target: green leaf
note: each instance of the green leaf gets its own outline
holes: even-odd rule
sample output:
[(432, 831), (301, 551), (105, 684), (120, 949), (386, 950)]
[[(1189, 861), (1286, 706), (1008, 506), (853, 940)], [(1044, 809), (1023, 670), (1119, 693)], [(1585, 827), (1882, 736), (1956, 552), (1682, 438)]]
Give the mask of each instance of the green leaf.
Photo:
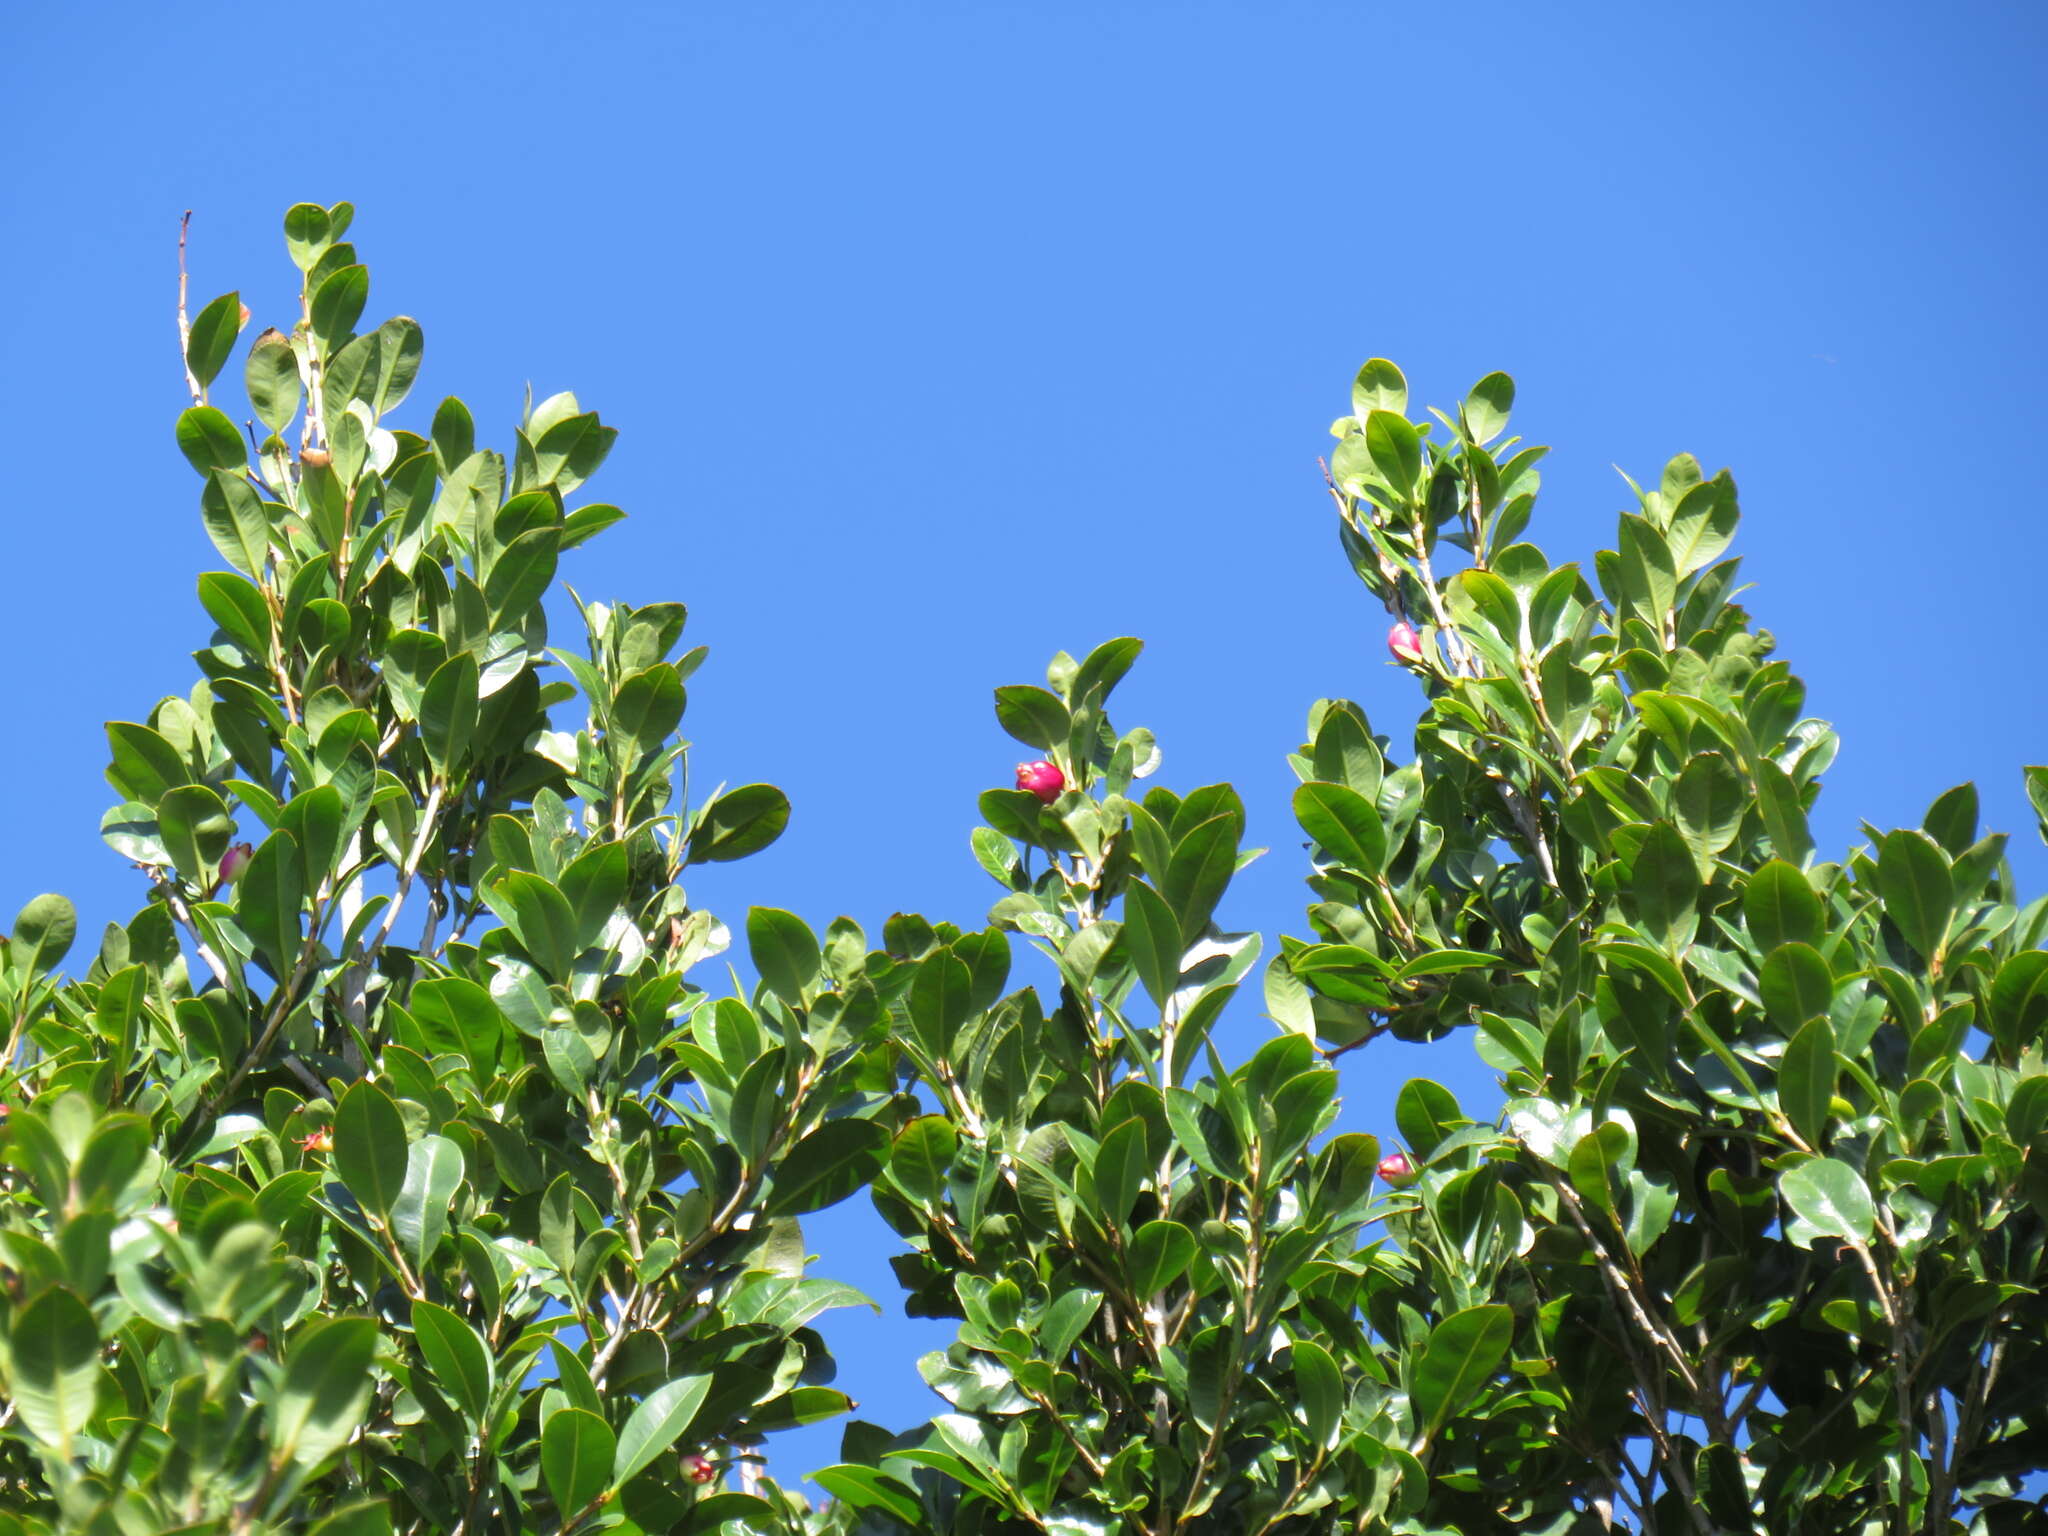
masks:
[(1141, 1118), (1133, 1117), (1112, 1128), (1101, 1140), (1093, 1165), (1093, 1179), (1100, 1215), (1106, 1225), (1120, 1226), (1125, 1222), (1150, 1172), (1146, 1122)]
[(1465, 1121), (1455, 1095), (1448, 1089), (1428, 1079), (1414, 1078), (1404, 1084), (1396, 1100), (1395, 1119), (1404, 1139), (1419, 1159), (1425, 1158), (1450, 1132)]
[(37, 1293), (11, 1320), (11, 1397), (21, 1422), (35, 1437), (69, 1460), (74, 1438), (96, 1414), (101, 1367), (100, 1340), (90, 1308), (65, 1286), (53, 1285)]
[(1822, 913), (1820, 903), (1802, 871), (1782, 859), (1773, 859), (1751, 873), (1743, 896), (1743, 911), (1751, 937), (1766, 955), (1778, 946), (1790, 942), (1813, 944), (1820, 938)]
[(288, 209), (284, 219), (284, 232), (291, 259), (303, 272), (310, 270), (331, 243), (334, 237), (327, 209), (313, 203), (299, 203)]
[(181, 876), (196, 887), (212, 882), (220, 859), (233, 838), (235, 824), (226, 804), (216, 792), (202, 785), (183, 785), (168, 790), (159, 803), (156, 814), (163, 842)]
[(1134, 1234), (1126, 1249), (1126, 1270), (1133, 1295), (1143, 1298), (1154, 1296), (1180, 1278), (1194, 1261), (1198, 1246), (1195, 1236), (1185, 1225), (1173, 1220), (1161, 1219), (1145, 1223)]
[(281, 433), (297, 414), (302, 398), (302, 387), (297, 360), (289, 339), (281, 332), (273, 328), (264, 330), (253, 342), (245, 363), (244, 376), (245, 390), (258, 418), (274, 434)]
[(1567, 1158), (1567, 1171), (1574, 1187), (1583, 1198), (1591, 1202), (1611, 1219), (1619, 1221), (1618, 1191), (1625, 1186), (1628, 1173), (1635, 1161), (1634, 1139), (1627, 1125), (1611, 1120), (1602, 1123), (1574, 1143)]
[(494, 908), (507, 918), (520, 944), (538, 967), (552, 979), (566, 983), (571, 977), (579, 950), (577, 917), (564, 893), (551, 882), (529, 871), (514, 869), (496, 884)]
[(279, 1456), (312, 1468), (346, 1443), (360, 1425), (377, 1381), (372, 1369), (378, 1338), (378, 1323), (369, 1317), (318, 1318), (305, 1326), (290, 1349), (271, 1424), (271, 1440)]
[(1703, 868), (1710, 867), (1711, 856), (1730, 846), (1754, 797), (1749, 780), (1722, 754), (1709, 752), (1696, 755), (1683, 769), (1672, 787), (1673, 809), (1684, 839), (1695, 851)]
[(1773, 1022), (1787, 1035), (1799, 1029), (1807, 1020), (1827, 1014), (1833, 999), (1833, 976), (1826, 961), (1817, 950), (1803, 943), (1786, 943), (1771, 951), (1758, 974), (1758, 991)]
[(391, 1228), (400, 1248), (416, 1271), (424, 1271), (446, 1233), (456, 1198), (466, 1172), (463, 1154), (457, 1143), (432, 1133), (411, 1144), (406, 1152), (406, 1167), (402, 1187), (390, 1210)]
[(369, 291), (368, 269), (360, 264), (340, 268), (324, 278), (313, 295), (310, 307), (311, 329), (324, 354), (330, 355), (353, 336), (355, 324), (363, 312)]
[(59, 894), (47, 893), (32, 898), (17, 914), (9, 938), (7, 958), (27, 975), (38, 975), (52, 970), (67, 954), (76, 937), (77, 917), (75, 908), (69, 899)]
[(446, 1308), (417, 1298), (412, 1302), (411, 1319), (416, 1339), (438, 1387), (467, 1414), (473, 1425), (482, 1425), (488, 1413), (495, 1377), (487, 1345), (460, 1316)]
[(1119, 938), (1136, 974), (1155, 1005), (1163, 1011), (1178, 985), (1185, 951), (1178, 920), (1164, 898), (1142, 881), (1133, 881), (1125, 888), (1123, 920)]
[(662, 749), (682, 718), (686, 707), (686, 691), (675, 666), (663, 661), (631, 673), (621, 683), (609, 711), (611, 734), (621, 747), (620, 760), (629, 764)]
[(917, 1497), (900, 1482), (874, 1467), (852, 1463), (845, 1463), (820, 1469), (810, 1474), (810, 1480), (835, 1500), (852, 1508), (882, 1510), (914, 1528), (922, 1522), (922, 1507)]
[(770, 845), (779, 837), (789, 821), (789, 801), (779, 789), (765, 784), (750, 784), (726, 792), (701, 810), (688, 837), (686, 863), (726, 862), (746, 856)]
[(308, 1529), (307, 1536), (393, 1536), (389, 1500), (380, 1497), (345, 1504), (321, 1518)]
[(612, 1473), (617, 1447), (616, 1436), (604, 1419), (591, 1412), (574, 1407), (558, 1409), (546, 1422), (541, 1434), (541, 1463), (543, 1475), (566, 1530), (569, 1518), (589, 1505), (613, 1483)]
[(1689, 945), (1698, 927), (1697, 907), (1702, 887), (1697, 861), (1680, 833), (1668, 821), (1655, 822), (1642, 840), (1635, 857), (1631, 885), (1637, 917), (1647, 931), (1660, 942), (1667, 953), (1679, 954)]
[(1422, 471), (1422, 451), (1420, 439), (1413, 425), (1396, 412), (1374, 409), (1364, 419), (1365, 439), (1368, 452), (1380, 474), (1403, 500), (1413, 499)]
[(1176, 841), (1160, 892), (1179, 919), (1179, 936), (1184, 949), (1194, 944), (1202, 935), (1237, 866), (1237, 841), (1242, 823), (1241, 815), (1226, 813), (1206, 819)]
[(936, 1062), (952, 1060), (955, 1036), (973, 1015), (973, 981), (971, 969), (951, 948), (942, 948), (927, 956), (919, 965), (910, 987), (908, 1002), (910, 1020), (917, 1039), (927, 1055)]
[(1386, 833), (1379, 813), (1365, 797), (1343, 785), (1312, 782), (1300, 785), (1293, 795), (1293, 812), (1300, 825), (1333, 860), (1361, 874), (1374, 877), (1382, 873), (1386, 850)]
[(1998, 969), (1990, 994), (1990, 1034), (2004, 1050), (2015, 1055), (2034, 1044), (2048, 1022), (2048, 950), (2025, 950), (2008, 958)]
[(1473, 386), (1464, 403), (1464, 417), (1473, 442), (1483, 446), (1504, 431), (1515, 398), (1515, 387), (1512, 378), (1504, 372), (1495, 371), (1486, 375)]
[(999, 723), (1009, 735), (1029, 746), (1043, 750), (1051, 750), (1066, 743), (1072, 723), (1068, 707), (1047, 690), (1028, 685), (1010, 685), (994, 690), (995, 708)]
[(197, 590), (202, 605), (224, 632), (252, 659), (263, 661), (270, 653), (270, 614), (262, 593), (252, 582), (237, 573), (211, 572), (198, 577)]
[(231, 292), (217, 297), (202, 308), (190, 323), (186, 351), (187, 368), (203, 389), (211, 384), (227, 360), (244, 322), (238, 293)]
[(1381, 410), (1402, 413), (1407, 409), (1408, 391), (1406, 380), (1398, 366), (1385, 358), (1372, 358), (1359, 371), (1352, 386), (1352, 405), (1361, 427), (1373, 410)]
[(492, 564), (485, 585), (486, 600), (494, 632), (521, 629), (532, 609), (542, 600), (556, 573), (561, 536), (559, 528), (539, 527), (521, 534), (502, 550)]
[(1976, 840), (1979, 811), (1979, 796), (1975, 784), (1967, 782), (1947, 790), (1935, 800), (1924, 819), (1923, 828), (1950, 856), (1960, 858)]
[(1834, 1030), (1826, 1017), (1813, 1017), (1790, 1039), (1780, 1064), (1778, 1086), (1779, 1106), (1806, 1145), (1815, 1149), (1822, 1145), (1829, 1118), (1829, 1106), (1836, 1089), (1837, 1071)]
[(257, 492), (239, 474), (221, 468), (210, 471), (201, 493), (202, 518), (210, 539), (226, 561), (243, 574), (260, 581), (268, 561), (270, 537), (270, 516)]
[(1779, 1183), (1780, 1192), (1798, 1219), (1786, 1234), (1797, 1246), (1808, 1247), (1815, 1238), (1835, 1237), (1866, 1245), (1872, 1234), (1875, 1217), (1872, 1199), (1860, 1173), (1846, 1163), (1830, 1157), (1816, 1157), (1785, 1173)]
[(815, 935), (801, 919), (788, 911), (756, 906), (748, 914), (747, 933), (750, 952), (757, 971), (771, 990), (794, 1008), (803, 1008), (807, 990), (816, 982), (822, 966), (822, 953)]
[(376, 1083), (360, 1080), (348, 1088), (336, 1106), (333, 1123), (333, 1166), (347, 1189), (364, 1209), (380, 1219), (387, 1218), (404, 1192), (409, 1166), (409, 1153), (404, 1120), (390, 1096)]
[(1296, 1388), (1296, 1398), (1312, 1444), (1326, 1450), (1335, 1447), (1348, 1396), (1337, 1364), (1328, 1351), (1312, 1340), (1296, 1338), (1290, 1349)]
[(478, 721), (479, 672), (475, 656), (459, 651), (436, 669), (422, 693), (419, 710), (420, 740), (438, 779), (451, 784), (468, 755)]
[(1446, 1318), (1432, 1329), (1425, 1347), (1415, 1366), (1411, 1398), (1422, 1436), (1432, 1439), (1443, 1424), (1483, 1388), (1504, 1361), (1513, 1338), (1515, 1320), (1509, 1306), (1491, 1304), (1466, 1308)]
[(799, 1140), (775, 1168), (772, 1189), (763, 1207), (764, 1215), (802, 1215), (834, 1205), (868, 1184), (884, 1164), (889, 1143), (888, 1131), (871, 1120), (845, 1118), (827, 1122)]
[(957, 1133), (943, 1114), (927, 1114), (912, 1119), (895, 1138), (888, 1155), (888, 1171), (893, 1181), (910, 1198), (933, 1209), (943, 1204), (946, 1192), (946, 1179), (959, 1143)]
[(695, 1375), (672, 1381), (648, 1394), (634, 1409), (620, 1433), (613, 1462), (611, 1481), (614, 1486), (628, 1482), (674, 1444), (696, 1415), (711, 1388), (712, 1378), (708, 1375)]
[(234, 889), (238, 922), (279, 980), (289, 976), (298, 959), (303, 942), (301, 909), (305, 896), (303, 867), (297, 842), (289, 832), (276, 831), (259, 844)]
[(1932, 963), (1944, 945), (1955, 896), (1949, 859), (1926, 833), (1901, 829), (1886, 835), (1879, 846), (1878, 883), (1886, 914), (1914, 951), (1925, 961)]
[(181, 413), (176, 426), (176, 440), (181, 451), (199, 475), (206, 476), (216, 470), (238, 472), (246, 467), (247, 451), (241, 434), (225, 414), (210, 406), (194, 406)]
[(1809, 855), (1813, 846), (1798, 788), (1786, 772), (1769, 759), (1757, 757), (1749, 765), (1758, 790), (1758, 808), (1777, 856), (1800, 866)]

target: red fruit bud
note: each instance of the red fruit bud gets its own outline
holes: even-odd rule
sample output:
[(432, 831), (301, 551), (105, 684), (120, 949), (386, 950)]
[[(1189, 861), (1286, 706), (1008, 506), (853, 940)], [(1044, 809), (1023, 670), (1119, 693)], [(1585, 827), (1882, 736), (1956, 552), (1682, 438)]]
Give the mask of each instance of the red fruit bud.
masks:
[(682, 1469), (687, 1477), (694, 1483), (701, 1485), (711, 1483), (718, 1475), (716, 1467), (709, 1459), (700, 1453), (688, 1453), (682, 1459)]
[(1396, 1188), (1406, 1187), (1414, 1182), (1419, 1175), (1405, 1152), (1397, 1151), (1380, 1160), (1376, 1170), (1379, 1178), (1390, 1186)]
[(1415, 629), (1405, 621), (1395, 623), (1388, 633), (1387, 640), (1388, 648), (1397, 660), (1409, 663), (1420, 663), (1424, 657), (1420, 637)]
[(248, 841), (232, 844), (225, 852), (220, 860), (220, 881), (222, 885), (232, 884), (241, 876), (253, 856), (253, 847)]
[(1050, 804), (1057, 799), (1067, 786), (1062, 770), (1050, 761), (1041, 760), (1017, 765), (1016, 773), (1016, 787), (1033, 795), (1043, 803)]
[(307, 1153), (318, 1152), (325, 1153), (332, 1150), (331, 1132), (325, 1128), (317, 1128), (297, 1140), (297, 1144)]

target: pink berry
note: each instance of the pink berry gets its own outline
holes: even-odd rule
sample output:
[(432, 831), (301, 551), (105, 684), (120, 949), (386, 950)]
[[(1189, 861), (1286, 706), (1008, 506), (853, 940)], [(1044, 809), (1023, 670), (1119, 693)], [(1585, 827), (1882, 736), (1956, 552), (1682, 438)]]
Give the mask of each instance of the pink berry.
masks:
[(1396, 659), (1409, 663), (1420, 663), (1423, 658), (1421, 639), (1416, 630), (1404, 620), (1396, 623), (1388, 633), (1387, 640), (1388, 648)]
[(711, 1461), (700, 1453), (689, 1453), (682, 1458), (682, 1466), (685, 1473), (692, 1482), (701, 1485), (711, 1483), (717, 1476), (717, 1469)]
[(1381, 1159), (1376, 1170), (1379, 1178), (1391, 1187), (1401, 1188), (1412, 1184), (1418, 1175), (1406, 1152), (1396, 1151)]
[(220, 883), (225, 885), (234, 883), (242, 874), (253, 857), (253, 846), (247, 842), (239, 842), (230, 846), (223, 855), (220, 862)]
[(1045, 804), (1050, 804), (1057, 799), (1067, 786), (1062, 769), (1050, 761), (1040, 760), (1018, 765), (1016, 769), (1016, 787), (1031, 794)]

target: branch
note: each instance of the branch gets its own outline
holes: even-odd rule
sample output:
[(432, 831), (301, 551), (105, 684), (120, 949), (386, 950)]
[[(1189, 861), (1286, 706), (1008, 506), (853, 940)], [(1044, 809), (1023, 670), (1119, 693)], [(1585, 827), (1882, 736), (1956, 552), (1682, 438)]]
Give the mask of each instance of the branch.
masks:
[(188, 317), (188, 278), (186, 262), (187, 235), (192, 211), (187, 209), (181, 217), (178, 244), (178, 291), (177, 318), (180, 341), (179, 356), (187, 387), (195, 406), (205, 404), (205, 391), (191, 370), (189, 362), (190, 323)]

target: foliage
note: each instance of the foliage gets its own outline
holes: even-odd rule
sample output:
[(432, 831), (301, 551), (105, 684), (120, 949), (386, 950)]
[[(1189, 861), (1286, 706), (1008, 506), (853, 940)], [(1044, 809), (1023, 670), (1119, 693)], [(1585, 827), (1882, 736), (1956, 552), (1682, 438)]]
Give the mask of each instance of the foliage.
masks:
[[(561, 555), (623, 514), (569, 503), (613, 436), (569, 395), (528, 406), (509, 459), (476, 448), (468, 409), (445, 401), (424, 436), (389, 425), (419, 369), (420, 329), (404, 318), (358, 333), (368, 289), (342, 206), (287, 215), (302, 314), (246, 348), (249, 442), (208, 399), (246, 320), (230, 293), (186, 327), (192, 405), (178, 427), (225, 570), (199, 580), (214, 631), (192, 694), (110, 728), (108, 842), (148, 877), (149, 901), (71, 981), (57, 976), (77, 922), (62, 897), (32, 901), (5, 942), (0, 1191), (0, 1531), (990, 1533), (1834, 1533), (2022, 1531), (2041, 1519), (2044, 1220), (2048, 1215), (2048, 901), (2023, 906), (1968, 785), (1836, 864), (1816, 862), (1806, 818), (1836, 741), (1737, 605), (1734, 482), (1675, 458), (1585, 575), (1526, 544), (1543, 451), (1504, 438), (1514, 386), (1492, 374), (1454, 412), (1412, 422), (1400, 370), (1378, 359), (1361, 371), (1328, 468), (1344, 546), (1426, 700), (1406, 761), (1349, 700), (1314, 705), (1292, 805), (1311, 855), (1309, 936), (1264, 945), (1217, 922), (1244, 850), (1245, 808), (1229, 785), (1162, 788), (1152, 734), (1112, 726), (1107, 703), (1142, 647), (1118, 638), (995, 695), (999, 723), (1043, 759), (1019, 788), (984, 792), (972, 852), (1003, 892), (979, 930), (898, 913), (879, 935), (756, 907), (744, 926), (757, 986), (716, 1000), (685, 975), (728, 941), (678, 884), (688, 866), (744, 856), (780, 834), (788, 803), (760, 784), (689, 802), (681, 607), (576, 604), (582, 649), (549, 649), (543, 601)], [(863, 1190), (907, 1246), (896, 1266), (909, 1313), (958, 1320), (955, 1342), (919, 1362), (942, 1410), (906, 1433), (852, 1420), (817, 1509), (761, 1474), (762, 1435), (846, 1411), (814, 1319), (865, 1298), (807, 1274), (800, 1216)], [(1403, 1088), (1394, 1126), (1414, 1178), (1371, 1135), (1333, 1134), (1341, 1067), (1381, 1036), (1430, 1041), (1467, 1027), (1509, 1098), (1478, 1119), (1433, 1081)], [(1232, 1066), (1211, 1033), (1256, 970), (1275, 1037)], [(1017, 937), (1047, 957), (1046, 985), (1011, 987)]]

